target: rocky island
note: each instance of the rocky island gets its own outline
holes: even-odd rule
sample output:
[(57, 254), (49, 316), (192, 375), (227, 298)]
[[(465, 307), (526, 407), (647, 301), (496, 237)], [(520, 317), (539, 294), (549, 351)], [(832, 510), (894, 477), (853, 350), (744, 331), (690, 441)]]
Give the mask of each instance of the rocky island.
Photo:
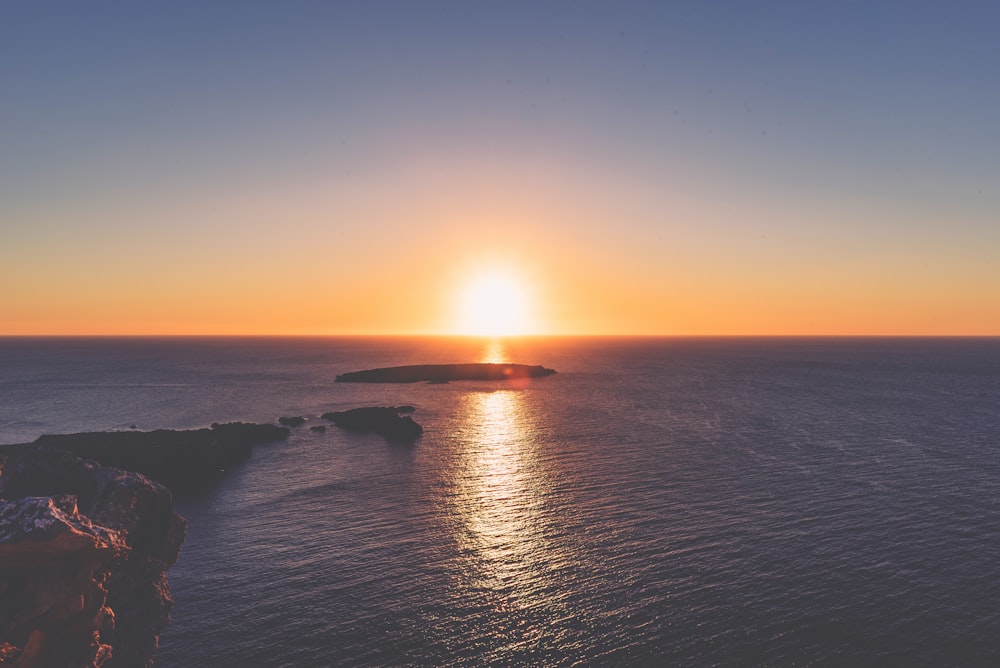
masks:
[(511, 364), (505, 363), (464, 363), (462, 364), (435, 364), (386, 367), (341, 374), (336, 377), (336, 382), (400, 383), (427, 382), (443, 382), (467, 380), (507, 380), (543, 377), (555, 374), (555, 370), (538, 365)]
[(423, 432), (423, 428), (408, 415), (401, 415), (401, 413), (409, 413), (415, 410), (412, 406), (401, 406), (397, 407), (368, 407), (356, 408), (345, 411), (324, 413), (321, 418), (332, 421), (338, 427), (356, 431), (376, 433), (391, 441), (413, 442)]

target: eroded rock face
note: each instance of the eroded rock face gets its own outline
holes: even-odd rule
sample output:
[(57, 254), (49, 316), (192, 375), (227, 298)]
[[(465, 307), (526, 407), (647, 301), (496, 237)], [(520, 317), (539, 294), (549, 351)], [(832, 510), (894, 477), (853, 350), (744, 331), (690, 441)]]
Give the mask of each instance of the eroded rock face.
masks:
[(170, 491), (139, 474), (101, 466), (59, 450), (21, 445), (0, 450), (0, 663), (26, 667), (127, 666), (150, 665), (159, 632), (167, 625), (171, 604), (165, 572), (177, 559), (187, 524), (174, 512)]

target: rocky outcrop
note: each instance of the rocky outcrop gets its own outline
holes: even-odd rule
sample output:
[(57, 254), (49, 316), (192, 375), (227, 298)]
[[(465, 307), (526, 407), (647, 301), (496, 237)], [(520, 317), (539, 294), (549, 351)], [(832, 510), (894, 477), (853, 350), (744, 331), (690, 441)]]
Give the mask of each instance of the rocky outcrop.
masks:
[(478, 363), (458, 364), (413, 365), (379, 368), (342, 374), (336, 377), (336, 382), (404, 383), (419, 382), (446, 382), (456, 380), (510, 380), (542, 377), (555, 374), (555, 370), (538, 365)]
[(289, 417), (280, 417), (278, 420), (279, 424), (286, 426), (293, 427), (300, 426), (306, 422), (305, 418), (301, 416), (293, 416)]
[(107, 432), (93, 432), (59, 435), (43, 435), (34, 442), (38, 446), (61, 449), (108, 466), (138, 472), (175, 490), (179, 490), (209, 484), (219, 478), (221, 474), (249, 458), (254, 445), (287, 439), (290, 429), (267, 424), (236, 423), (214, 424), (210, 429)]
[(186, 522), (173, 511), (171, 492), (137, 473), (105, 467), (60, 450), (28, 444), (0, 449), (0, 663), (24, 667), (54, 667), (102, 666), (108, 668), (150, 665), (160, 631), (167, 625), (172, 604), (165, 572), (176, 560), (185, 535)]
[(368, 432), (374, 432), (392, 441), (412, 442), (423, 432), (423, 428), (408, 415), (400, 415), (401, 412), (412, 412), (413, 406), (404, 406), (400, 407), (366, 407), (351, 409), (346, 411), (325, 413), (321, 417), (332, 422), (339, 427), (355, 431)]

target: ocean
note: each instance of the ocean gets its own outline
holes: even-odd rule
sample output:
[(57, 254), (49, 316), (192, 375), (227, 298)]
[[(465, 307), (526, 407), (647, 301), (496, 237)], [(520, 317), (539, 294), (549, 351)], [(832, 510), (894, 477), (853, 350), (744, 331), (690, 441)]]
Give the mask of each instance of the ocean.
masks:
[[(192, 428), (236, 420), (266, 422), (300, 414), (309, 420), (285, 442), (257, 447), (252, 458), (209, 489), (177, 496), (177, 510), (190, 521), (188, 539), (169, 577), (175, 602), (171, 626), (161, 635), (157, 667), (412, 665), (945, 666), (1000, 665), (1000, 338), (537, 338), (316, 338), (0, 339), (0, 443), (27, 442), (44, 433), (116, 429)], [(489, 382), (390, 385), (334, 384), (336, 374), (384, 365), (507, 360), (555, 368), (558, 374), (513, 385)], [(412, 404), (425, 433), (414, 445), (392, 444), (375, 435), (309, 431), (323, 412), (359, 406)]]

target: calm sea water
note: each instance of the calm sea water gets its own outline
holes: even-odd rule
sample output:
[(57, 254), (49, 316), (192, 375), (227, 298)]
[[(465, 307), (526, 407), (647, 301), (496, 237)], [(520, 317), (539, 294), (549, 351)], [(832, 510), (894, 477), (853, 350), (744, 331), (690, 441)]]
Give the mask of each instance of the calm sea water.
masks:
[[(317, 425), (320, 412), (357, 406), (413, 404), (426, 433), (413, 447), (392, 446), (376, 436), (297, 429), (287, 443), (258, 447), (253, 458), (207, 492), (177, 499), (178, 510), (191, 521), (188, 540), (170, 578), (176, 604), (171, 627), (162, 635), (158, 666), (498, 665), (1000, 665), (1000, 339), (531, 339), (511, 341), (317, 338), (295, 339), (0, 340), (0, 442), (30, 441), (43, 432), (199, 426), (229, 420), (274, 421), (281, 415), (304, 415)], [(542, 363), (560, 374), (514, 387), (488, 383), (389, 385), (333, 384), (336, 373), (393, 364), (481, 360)]]

